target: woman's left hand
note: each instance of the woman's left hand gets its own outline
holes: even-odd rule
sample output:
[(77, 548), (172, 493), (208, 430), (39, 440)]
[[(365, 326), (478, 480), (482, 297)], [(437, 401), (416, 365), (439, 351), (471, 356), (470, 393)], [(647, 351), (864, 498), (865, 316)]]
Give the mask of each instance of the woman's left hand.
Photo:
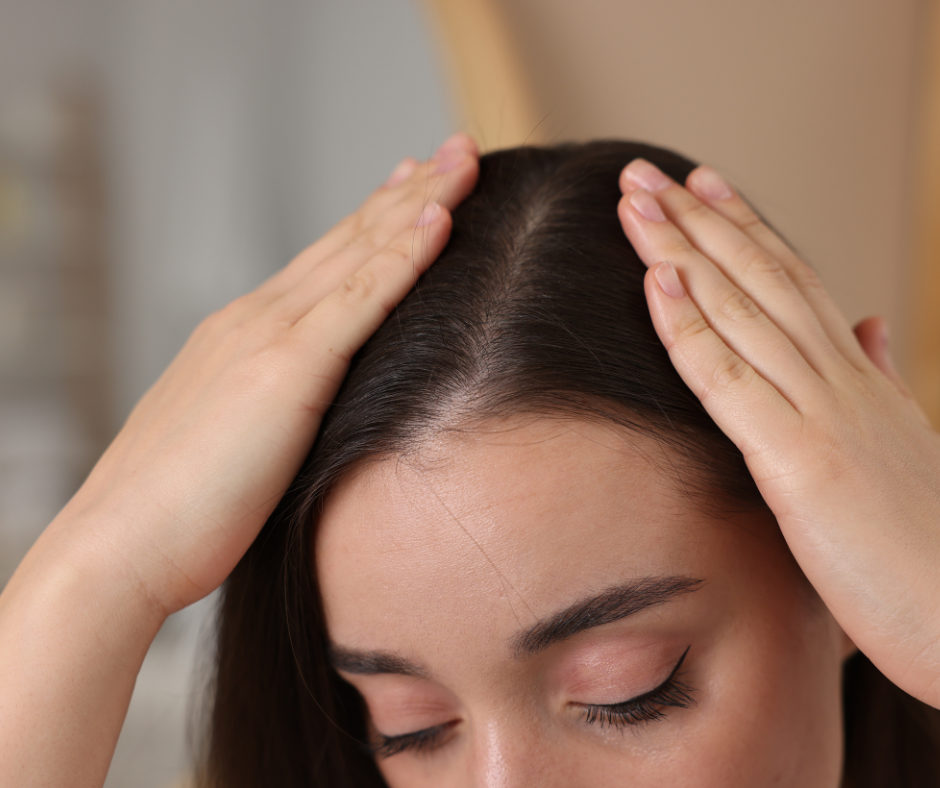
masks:
[(723, 431), (737, 445), (800, 566), (845, 632), (889, 679), (924, 702), (940, 708), (940, 439), (893, 369), (887, 354), (883, 321), (871, 318), (852, 330), (809, 268), (712, 169), (703, 166), (691, 173), (684, 189), (648, 162), (637, 159), (622, 172), (619, 216), (628, 237), (647, 266), (646, 293), (655, 327), (679, 373)]

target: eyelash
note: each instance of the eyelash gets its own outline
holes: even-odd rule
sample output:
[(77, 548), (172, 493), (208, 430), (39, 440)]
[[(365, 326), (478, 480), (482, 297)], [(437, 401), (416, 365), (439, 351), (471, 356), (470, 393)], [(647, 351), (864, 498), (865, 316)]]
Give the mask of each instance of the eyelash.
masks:
[(663, 707), (687, 708), (694, 704), (693, 693), (694, 689), (682, 681), (680, 670), (689, 651), (690, 647), (684, 652), (668, 677), (661, 685), (635, 698), (615, 704), (586, 706), (582, 720), (589, 724), (597, 724), (603, 727), (621, 727), (642, 725), (662, 720), (667, 716)]
[[(604, 727), (624, 727), (642, 725), (662, 720), (666, 717), (663, 707), (687, 708), (694, 704), (693, 689), (682, 681), (680, 670), (691, 647), (687, 647), (670, 674), (661, 685), (635, 698), (615, 704), (586, 706), (582, 719), (586, 724), (595, 724)], [(410, 733), (391, 737), (375, 733), (376, 744), (366, 747), (367, 751), (375, 757), (388, 758), (403, 752), (410, 751), (419, 754), (429, 752), (440, 746), (443, 738), (454, 723), (446, 723)]]
[(380, 758), (387, 758), (406, 751), (411, 751), (417, 754), (426, 753), (440, 746), (441, 740), (446, 732), (453, 724), (447, 723), (411, 733), (388, 737), (375, 732), (376, 744), (366, 746), (367, 751), (374, 756)]

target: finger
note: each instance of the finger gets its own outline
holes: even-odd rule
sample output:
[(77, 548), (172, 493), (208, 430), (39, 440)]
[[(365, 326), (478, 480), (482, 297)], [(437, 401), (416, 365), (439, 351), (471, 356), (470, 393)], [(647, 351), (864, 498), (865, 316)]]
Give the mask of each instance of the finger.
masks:
[(451, 211), (472, 191), (479, 173), (478, 159), (461, 146), (444, 152), (444, 157), (419, 166), (405, 182), (388, 191), (396, 193), (395, 201), (372, 204), (346, 220), (350, 227), (356, 225), (359, 229), (354, 235), (344, 234), (321, 240), (303, 252), (286, 268), (260, 287), (269, 298), (276, 298), (306, 278), (312, 271), (317, 270), (324, 279), (317, 287), (321, 297), (333, 289), (373, 255), (404, 230), (414, 227), (422, 211), (427, 205), (438, 203)]
[(887, 377), (893, 381), (898, 377), (887, 349), (887, 325), (883, 318), (877, 317), (869, 317), (858, 323), (854, 328), (854, 333), (862, 349), (875, 366)]
[(410, 233), (403, 233), (393, 242), (306, 312), (300, 315), (291, 332), (305, 348), (305, 356), (317, 370), (317, 377), (327, 384), (315, 394), (323, 404), (328, 404), (334, 396), (353, 356), (410, 290), (420, 276), (440, 253), (447, 241), (452, 224), (449, 212), (441, 206), (437, 206), (423, 217), (422, 243), (414, 244)]
[(437, 230), (437, 220), (444, 209), (434, 203), (425, 207), (419, 217), (411, 226), (403, 230), (382, 249), (372, 249), (367, 259), (359, 261), (354, 265), (337, 266), (330, 270), (330, 276), (324, 276), (324, 270), (318, 269), (310, 273), (305, 280), (284, 294), (272, 308), (278, 310), (279, 319), (291, 323), (298, 321), (319, 302), (345, 286), (374, 258), (397, 253), (408, 256), (413, 260), (423, 260), (428, 248), (428, 243), (437, 237), (431, 234)]
[[(621, 221), (630, 240), (642, 260), (650, 267), (668, 259), (679, 272), (691, 298), (712, 329), (732, 351), (745, 360), (792, 403), (802, 408), (819, 389), (820, 373), (810, 363), (819, 356), (811, 348), (808, 353), (797, 347), (789, 334), (781, 329), (749, 294), (738, 287), (715, 265), (692, 245), (679, 229), (668, 220), (653, 195), (645, 190), (639, 190), (621, 199), (619, 209)], [(809, 314), (809, 308), (803, 303), (803, 311)]]
[(794, 252), (760, 217), (713, 168), (702, 166), (695, 169), (687, 178), (686, 185), (689, 191), (705, 204), (734, 225), (768, 255), (779, 262), (810, 306), (833, 345), (855, 366), (865, 369), (862, 355), (848, 323), (821, 283), (817, 275)]
[[(741, 289), (757, 302), (764, 311), (794, 342), (818, 371), (822, 372), (835, 363), (847, 359), (854, 367), (868, 370), (869, 366), (847, 324), (831, 301), (824, 312), (825, 320), (834, 325), (828, 332), (820, 315), (806, 296), (807, 292), (818, 291), (821, 299), (828, 299), (815, 274), (791, 253), (791, 266), (787, 266), (733, 223), (719, 214), (648, 162), (642, 159), (632, 162), (624, 171), (624, 180), (653, 186), (658, 201), (669, 218), (704, 256), (710, 259)], [(836, 334), (837, 346), (830, 331)]]
[(684, 286), (677, 270), (671, 263), (663, 262), (652, 267), (645, 277), (645, 290), (655, 328), (680, 376), (702, 403), (709, 414), (741, 451), (746, 459), (757, 454), (767, 445), (773, 445), (771, 431), (785, 433), (800, 427), (801, 415), (780, 391), (728, 345), (712, 327)]
[[(455, 195), (450, 174), (461, 168), (466, 159), (479, 160), (479, 151), (477, 145), (469, 135), (457, 133), (445, 140), (429, 160), (420, 164), (407, 158), (397, 166), (383, 186), (372, 193), (346, 223), (345, 232), (329, 238), (330, 242), (322, 247), (328, 254), (348, 242), (359, 232), (371, 226), (379, 220), (390, 206), (415, 190), (424, 195), (426, 202), (438, 201), (451, 211), (464, 197)], [(401, 177), (403, 172), (407, 173), (407, 177)]]
[[(357, 211), (362, 227), (367, 227), (379, 219), (386, 209), (397, 200), (394, 188), (401, 184), (417, 185), (426, 191), (428, 187), (436, 183), (435, 176), (445, 176), (459, 167), (464, 158), (479, 159), (479, 150), (473, 139), (467, 134), (457, 133), (445, 140), (430, 159), (423, 164), (409, 158), (398, 165), (383, 185), (365, 200)], [(459, 201), (451, 203), (452, 197), (447, 191), (438, 195), (425, 197), (427, 202), (436, 199), (451, 211)], [(446, 186), (447, 178), (440, 178)]]
[(388, 190), (407, 180), (412, 175), (419, 165), (418, 161), (411, 157), (406, 157), (393, 171), (381, 188)]

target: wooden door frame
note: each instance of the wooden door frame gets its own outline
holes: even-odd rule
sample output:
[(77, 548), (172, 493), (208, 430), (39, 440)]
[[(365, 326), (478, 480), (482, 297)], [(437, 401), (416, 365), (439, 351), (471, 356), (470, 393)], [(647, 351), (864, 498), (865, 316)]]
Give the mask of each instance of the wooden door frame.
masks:
[(448, 73), (458, 126), (475, 137), (483, 152), (497, 149), (544, 142), (539, 128), (541, 119), (534, 94), (517, 43), (513, 39), (510, 27), (497, 0), (421, 0), (432, 27), (434, 44)]
[(940, 1), (931, 0), (924, 9), (924, 27), (915, 138), (915, 154), (913, 170), (913, 252), (909, 280), (909, 301), (911, 310), (907, 327), (907, 370), (913, 393), (936, 427), (940, 427)]

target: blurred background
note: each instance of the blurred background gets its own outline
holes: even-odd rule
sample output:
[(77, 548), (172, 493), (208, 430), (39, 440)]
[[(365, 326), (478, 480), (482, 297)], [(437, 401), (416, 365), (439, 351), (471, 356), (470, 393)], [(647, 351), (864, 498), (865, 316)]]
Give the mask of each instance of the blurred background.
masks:
[[(814, 265), (852, 322), (874, 313), (889, 318), (895, 359), (937, 424), (940, 417), (940, 19), (929, 0), (498, 0), (0, 0), (0, 585), (75, 489), (129, 412), (203, 316), (259, 283), (356, 206), (406, 154), (425, 158), (454, 129), (473, 133), (484, 149), (606, 136), (642, 139), (674, 148), (722, 169)], [(108, 788), (167, 786), (186, 777), (188, 752), (187, 710), (197, 698), (193, 676), (211, 619), (212, 599), (169, 620), (147, 658), (107, 783)]]

